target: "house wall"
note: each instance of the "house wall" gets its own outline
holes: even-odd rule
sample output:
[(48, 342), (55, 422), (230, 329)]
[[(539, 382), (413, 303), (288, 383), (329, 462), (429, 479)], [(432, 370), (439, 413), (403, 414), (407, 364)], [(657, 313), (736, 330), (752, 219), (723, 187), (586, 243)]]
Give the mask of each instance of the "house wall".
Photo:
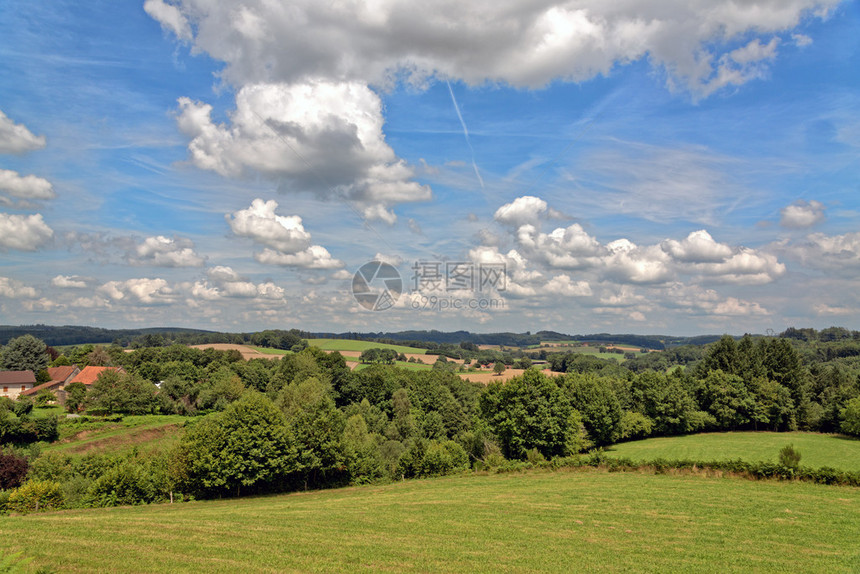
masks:
[(33, 387), (34, 385), (27, 383), (3, 383), (0, 387), (0, 396), (8, 397), (13, 400), (17, 399), (20, 393)]

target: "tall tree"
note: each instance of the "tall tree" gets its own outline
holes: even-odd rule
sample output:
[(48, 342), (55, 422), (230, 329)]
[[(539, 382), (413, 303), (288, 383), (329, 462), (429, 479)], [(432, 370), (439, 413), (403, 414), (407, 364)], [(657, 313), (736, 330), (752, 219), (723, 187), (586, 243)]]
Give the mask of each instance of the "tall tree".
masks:
[(36, 373), (46, 368), (50, 360), (45, 343), (31, 335), (27, 334), (10, 340), (0, 353), (0, 362), (5, 370), (21, 371), (30, 370)]
[(239, 495), (243, 489), (272, 487), (277, 488), (279, 484), (288, 474), (297, 470), (297, 456), (295, 442), (283, 413), (265, 396), (256, 392), (248, 392), (221, 412), (207, 416), (191, 427), (183, 438), (178, 454), (184, 467), (183, 475), (188, 489), (205, 494), (232, 493)]

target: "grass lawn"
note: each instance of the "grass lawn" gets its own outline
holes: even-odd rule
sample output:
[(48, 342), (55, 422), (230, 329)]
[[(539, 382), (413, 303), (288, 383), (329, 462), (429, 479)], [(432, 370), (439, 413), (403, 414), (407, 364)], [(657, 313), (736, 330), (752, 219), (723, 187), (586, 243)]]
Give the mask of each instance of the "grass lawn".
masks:
[(62, 417), (67, 413), (64, 408), (57, 405), (52, 406), (40, 407), (34, 407), (31, 413), (32, 417), (47, 417), (51, 415), (56, 415)]
[(672, 437), (663, 437), (616, 444), (606, 449), (608, 455), (629, 458), (636, 460), (652, 460), (656, 458), (674, 459), (717, 460), (743, 459), (749, 461), (768, 461), (777, 462), (779, 450), (790, 443), (802, 454), (800, 465), (814, 467), (828, 466), (844, 470), (860, 471), (860, 440), (843, 436), (798, 432), (784, 433), (762, 432), (728, 432), (724, 433), (711, 433)]
[(250, 347), (253, 349), (263, 354), (278, 355), (282, 355), (291, 354), (293, 351), (279, 349), (260, 347)]
[(77, 423), (62, 419), (59, 426), (60, 438), (58, 442), (44, 446), (43, 452), (59, 452), (65, 454), (85, 454), (91, 452), (118, 454), (136, 448), (147, 450), (157, 450), (168, 447), (181, 435), (182, 425), (189, 417), (178, 415), (126, 415), (121, 422), (110, 422), (96, 421)]
[(307, 339), (309, 345), (317, 347), (323, 350), (332, 351), (363, 351), (372, 348), (394, 349), (397, 353), (425, 354), (425, 349), (409, 347), (400, 345), (394, 345), (357, 340), (337, 339)]
[(534, 472), (520, 474), (453, 477), (260, 498), (63, 512), (2, 518), (5, 531), (15, 535), (0, 537), (0, 553), (21, 552), (34, 559), (33, 567), (46, 566), (62, 572), (561, 572), (590, 571), (621, 572), (850, 572), (860, 568), (860, 490), (799, 483), (592, 471)]
[[(395, 361), (394, 366), (408, 370), (421, 371), (428, 370), (432, 369), (432, 365), (417, 363), (412, 363), (404, 361)], [(363, 363), (359, 363), (354, 370), (362, 370), (371, 366), (370, 364)]]

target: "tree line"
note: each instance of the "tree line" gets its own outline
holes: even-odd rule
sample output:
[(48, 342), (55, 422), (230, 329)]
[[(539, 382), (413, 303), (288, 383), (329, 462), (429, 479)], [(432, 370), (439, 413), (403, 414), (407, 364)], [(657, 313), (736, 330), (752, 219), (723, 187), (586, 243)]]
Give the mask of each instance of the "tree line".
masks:
[[(29, 468), (21, 480), (54, 482), (68, 504), (103, 505), (163, 500), (173, 496), (215, 497), (314, 488), (437, 475), (502, 464), (565, 457), (624, 440), (718, 430), (805, 430), (860, 435), (860, 390), (857, 364), (843, 359), (824, 362), (806, 346), (811, 342), (785, 337), (726, 337), (701, 350), (700, 359), (666, 369), (628, 369), (624, 364), (571, 353), (555, 353), (547, 359), (565, 373), (554, 377), (534, 368), (507, 382), (473, 384), (446, 370), (409, 371), (375, 361), (363, 370), (351, 371), (342, 355), (305, 347), (278, 360), (242, 360), (240, 353), (193, 349), (180, 345), (146, 348), (128, 354), (118, 347), (73, 349), (53, 360), (108, 363), (125, 369), (126, 373), (108, 372), (67, 407), (107, 415), (153, 413), (180, 414), (189, 417), (181, 440), (172, 450), (157, 457), (124, 456), (81, 459), (51, 455), (28, 458)], [(7, 421), (21, 418), (14, 405), (0, 416)], [(816, 344), (839, 344), (840, 340)]]

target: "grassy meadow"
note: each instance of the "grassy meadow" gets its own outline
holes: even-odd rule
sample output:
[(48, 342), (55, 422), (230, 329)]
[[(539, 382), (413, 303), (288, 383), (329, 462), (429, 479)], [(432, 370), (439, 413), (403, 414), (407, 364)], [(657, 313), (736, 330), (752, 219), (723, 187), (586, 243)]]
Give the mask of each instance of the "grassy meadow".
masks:
[(791, 432), (777, 433), (760, 432), (740, 432), (710, 433), (671, 437), (661, 437), (616, 444), (605, 449), (609, 456), (624, 457), (636, 460), (653, 460), (657, 458), (699, 460), (704, 461), (740, 459), (751, 462), (764, 461), (777, 462), (780, 449), (792, 443), (802, 456), (800, 465), (814, 467), (828, 466), (842, 470), (860, 471), (860, 439), (844, 436), (802, 432)]
[(593, 571), (730, 572), (851, 572), (860, 567), (860, 491), (856, 489), (784, 482), (594, 471), (588, 470), (452, 477), (257, 498), (136, 507), (70, 511), (2, 518), (3, 530), (16, 535), (0, 537), (0, 553), (22, 552), (33, 559), (32, 568), (46, 566), (60, 572), (543, 572)]
[(59, 441), (42, 447), (43, 452), (56, 452), (70, 455), (94, 452), (100, 453), (119, 454), (137, 448), (148, 452), (167, 448), (181, 436), (183, 424), (189, 418), (181, 415), (125, 415), (121, 421), (113, 422), (93, 420), (88, 422), (78, 423), (65, 419), (61, 420), (59, 427), (60, 437)]
[(314, 346), (327, 351), (356, 351), (360, 352), (372, 348), (392, 349), (398, 353), (415, 354), (425, 354), (425, 349), (365, 341), (345, 339), (307, 339), (309, 345)]

